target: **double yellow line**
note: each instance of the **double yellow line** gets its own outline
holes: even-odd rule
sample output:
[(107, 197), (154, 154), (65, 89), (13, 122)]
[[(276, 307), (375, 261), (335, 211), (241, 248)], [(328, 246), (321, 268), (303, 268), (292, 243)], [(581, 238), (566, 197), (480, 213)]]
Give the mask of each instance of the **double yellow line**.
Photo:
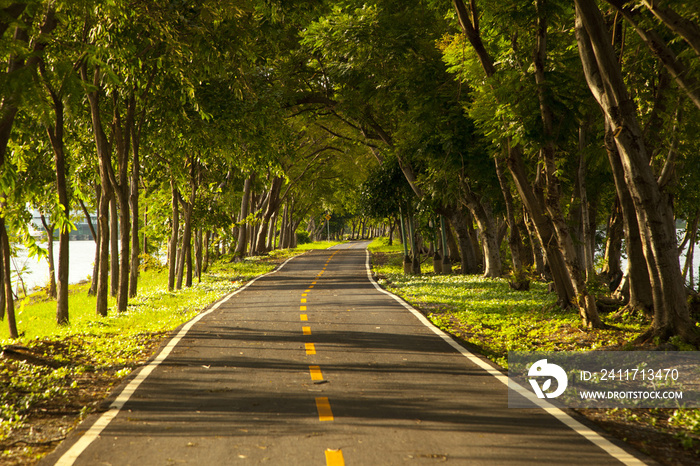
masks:
[[(329, 258), (322, 269), (317, 275), (316, 280), (312, 281), (311, 285), (301, 294), (300, 309), (300, 321), (304, 322), (308, 322), (307, 305), (307, 296), (316, 284), (318, 279), (323, 275), (330, 261), (337, 252), (334, 252)], [(316, 397), (315, 400), (319, 418), (321, 422), (334, 420), (333, 415), (328, 397)], [(327, 449), (325, 452), (326, 462), (327, 466), (345, 466), (342, 450)], [(310, 365), (309, 370), (310, 376), (312, 381), (323, 381), (324, 379), (320, 366), (316, 365)], [(316, 355), (316, 349), (314, 343), (306, 343), (305, 344), (305, 350), (307, 355)], [(302, 326), (302, 333), (306, 336), (311, 335), (311, 326)]]

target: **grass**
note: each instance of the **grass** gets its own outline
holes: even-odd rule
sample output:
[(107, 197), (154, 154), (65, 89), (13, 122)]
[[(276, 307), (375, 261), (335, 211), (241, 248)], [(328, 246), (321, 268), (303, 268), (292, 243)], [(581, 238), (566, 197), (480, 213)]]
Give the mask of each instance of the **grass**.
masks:
[(546, 283), (532, 281), (530, 291), (513, 291), (505, 278), (490, 279), (475, 275), (437, 275), (430, 273), (419, 275), (404, 275), (402, 265), (402, 246), (397, 243), (389, 247), (385, 239), (376, 239), (369, 247), (375, 256), (375, 270), (379, 276), (379, 283), (424, 311), (434, 324), (479, 348), (482, 353), (498, 364), (507, 368), (507, 351), (529, 351), (588, 350), (624, 344), (642, 331), (643, 322), (637, 321), (615, 322), (616, 330), (589, 330), (582, 327), (577, 312), (570, 310), (561, 310), (556, 303), (556, 294), (548, 292)]
[(340, 242), (336, 241), (317, 241), (309, 243), (302, 244), (297, 246), (296, 250), (304, 251), (307, 250), (313, 250), (324, 249), (346, 242), (344, 241)]
[[(24, 442), (31, 431), (29, 419), (43, 418), (52, 412), (74, 412), (76, 417), (83, 417), (120, 380), (146, 361), (168, 333), (190, 319), (220, 298), (237, 289), (254, 277), (272, 271), (282, 260), (312, 249), (322, 249), (339, 243), (324, 242), (306, 244), (294, 250), (276, 251), (265, 257), (252, 257), (240, 262), (233, 263), (225, 259), (212, 264), (200, 283), (196, 280), (192, 287), (174, 291), (167, 291), (167, 269), (155, 267), (140, 272), (138, 296), (130, 300), (126, 313), (115, 313), (116, 303), (114, 298), (109, 299), (109, 316), (103, 317), (95, 315), (96, 297), (87, 295), (88, 284), (71, 285), (69, 300), (70, 325), (58, 326), (55, 322), (56, 303), (38, 292), (17, 303), (16, 316), (20, 339), (10, 340), (5, 324), (0, 329), (0, 344), (9, 349), (0, 361), (0, 439), (6, 454), (14, 454), (8, 446)], [(27, 447), (20, 455), (26, 458), (33, 450)]]

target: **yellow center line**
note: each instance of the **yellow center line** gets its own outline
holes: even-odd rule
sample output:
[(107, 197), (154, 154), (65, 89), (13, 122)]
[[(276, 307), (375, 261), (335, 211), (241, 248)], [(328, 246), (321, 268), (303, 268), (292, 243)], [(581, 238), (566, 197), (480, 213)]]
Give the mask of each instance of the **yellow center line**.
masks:
[(305, 303), (308, 301), (304, 298), (301, 298), (301, 303)]
[(300, 320), (303, 321), (308, 321), (308, 318), (307, 314), (301, 314), (300, 316)]
[(306, 291), (304, 294), (303, 292), (301, 296), (303, 297), (306, 297), (307, 295)]
[(314, 285), (318, 282), (316, 281), (314, 281), (313, 280), (312, 285)]
[(303, 335), (311, 335), (311, 331), (310, 327), (306, 326), (304, 326), (302, 327)]
[(323, 380), (323, 376), (321, 371), (320, 366), (309, 366), (310, 375), (312, 380), (317, 381)]
[(305, 294), (306, 293), (310, 292), (310, 289), (306, 289), (308, 290), (305, 290)]
[(316, 354), (315, 345), (312, 343), (305, 343), (306, 354), (309, 355), (314, 355)]
[(338, 449), (339, 450), (325, 449), (326, 465), (329, 466), (345, 466), (344, 458), (343, 457), (342, 450)]
[(315, 397), (316, 404), (319, 416), (319, 421), (332, 421), (334, 420), (329, 401), (327, 397)]
[(302, 305), (301, 307), (300, 305), (300, 310), (302, 311), (306, 311), (307, 309), (307, 307)]

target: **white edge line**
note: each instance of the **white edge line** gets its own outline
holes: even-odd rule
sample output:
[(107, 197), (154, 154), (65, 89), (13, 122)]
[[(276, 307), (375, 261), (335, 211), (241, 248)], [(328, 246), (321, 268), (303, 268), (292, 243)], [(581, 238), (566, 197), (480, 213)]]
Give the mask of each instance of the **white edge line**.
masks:
[(582, 424), (560, 409), (543, 400), (538, 398), (530, 391), (513, 381), (509, 381), (508, 377), (459, 344), (449, 335), (434, 325), (430, 320), (400, 297), (380, 287), (373, 277), (371, 271), (369, 250), (366, 248), (366, 267), (368, 279), (376, 289), (392, 298), (409, 311), (422, 323), (470, 361), (481, 368), (494, 377), (500, 382), (514, 390), (538, 406), (561, 422), (622, 463), (630, 466), (645, 465), (644, 462), (612, 443), (590, 428)]
[(103, 413), (84, 435), (69, 448), (56, 462), (56, 466), (72, 466), (79, 456), (101, 433), (116, 416), (145, 379), (166, 359), (175, 347), (194, 325), (204, 317), (218, 309), (223, 304), (235, 295), (241, 292), (261, 278), (277, 273), (291, 260), (303, 254), (291, 257), (274, 270), (254, 278), (243, 286), (218, 301), (207, 310), (197, 315), (182, 327), (175, 337), (170, 340), (157, 356), (148, 364), (142, 367), (136, 376), (117, 396), (107, 411)]

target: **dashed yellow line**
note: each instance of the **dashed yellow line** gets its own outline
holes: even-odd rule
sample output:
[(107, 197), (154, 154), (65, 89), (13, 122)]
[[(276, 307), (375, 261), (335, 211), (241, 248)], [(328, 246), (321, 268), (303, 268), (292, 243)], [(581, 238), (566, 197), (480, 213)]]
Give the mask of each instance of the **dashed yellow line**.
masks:
[(318, 282), (317, 281), (313, 281), (311, 285), (313, 286), (314, 285)]
[(307, 302), (306, 298), (301, 298), (301, 303), (305, 303)]
[(332, 421), (334, 420), (329, 401), (327, 397), (316, 397), (316, 404), (318, 412), (319, 417), (319, 421)]
[(302, 329), (303, 335), (311, 335), (311, 328), (307, 326), (303, 326)]
[(306, 311), (307, 309), (307, 307), (302, 305), (301, 307), (300, 305), (300, 311)]
[(309, 355), (315, 355), (316, 353), (316, 351), (314, 343), (305, 343), (306, 354)]
[[(307, 289), (307, 291), (306, 289), (304, 293), (309, 293), (310, 291), (310, 289)], [(303, 294), (302, 296), (304, 296)]]
[(320, 366), (309, 366), (310, 375), (312, 380), (317, 381), (323, 380), (323, 376), (321, 371)]
[(300, 316), (300, 320), (303, 321), (308, 321), (308, 315), (306, 314), (301, 314)]
[(305, 297), (308, 295), (308, 289), (307, 292), (302, 293), (302, 295), (300, 296)]
[(342, 452), (342, 450), (338, 449), (339, 450), (325, 449), (326, 465), (329, 466), (344, 466), (345, 464)]

